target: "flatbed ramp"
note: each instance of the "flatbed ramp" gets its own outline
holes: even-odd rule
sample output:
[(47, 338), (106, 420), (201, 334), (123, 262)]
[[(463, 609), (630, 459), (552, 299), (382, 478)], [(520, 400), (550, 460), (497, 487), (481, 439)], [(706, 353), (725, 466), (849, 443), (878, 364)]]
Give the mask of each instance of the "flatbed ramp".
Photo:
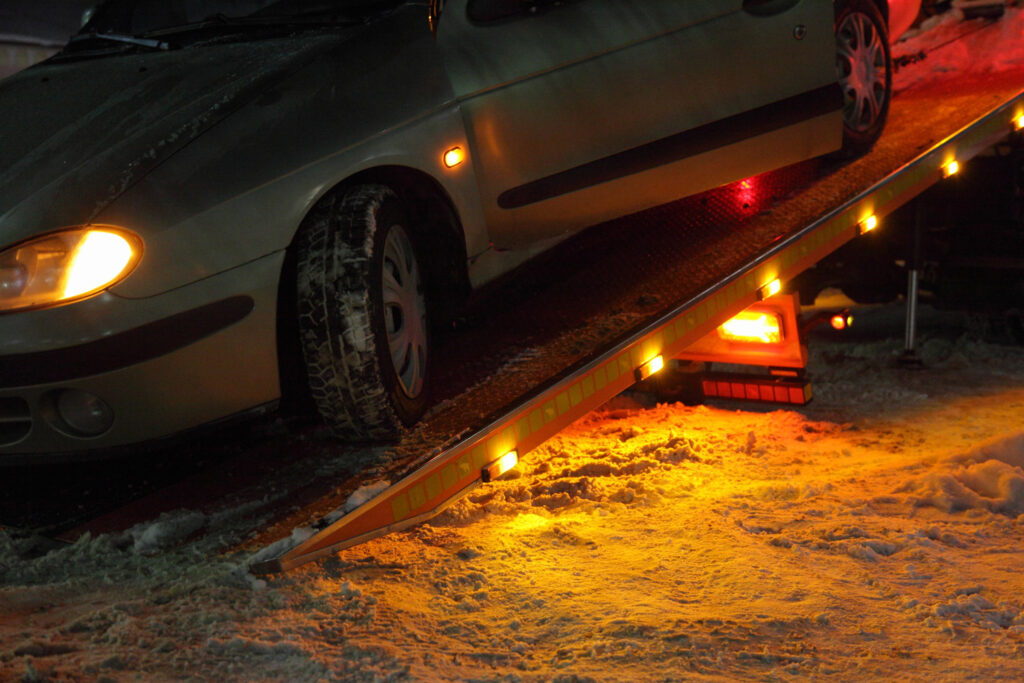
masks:
[[(311, 536), (253, 564), (254, 573), (281, 572), (367, 540), (425, 521), (573, 422), (627, 388), (650, 370), (652, 361), (671, 358), (764, 295), (772, 282), (789, 280), (863, 232), (872, 216), (884, 230), (884, 217), (949, 174), (952, 162), (964, 163), (1024, 128), (1024, 74), (1018, 72), (983, 78), (968, 75), (910, 88), (895, 99), (886, 133), (870, 154), (844, 165), (829, 161), (812, 161), (600, 226), (564, 245), (553, 255), (565, 273), (445, 345), (439, 383), (451, 390), (420, 425), (395, 446), (394, 463), (374, 476), (394, 483), (367, 502), (330, 523), (314, 523)], [(288, 516), (246, 545), (266, 545), (340, 507), (361, 481), (355, 479), (335, 494)], [(574, 261), (588, 264), (574, 272)]]

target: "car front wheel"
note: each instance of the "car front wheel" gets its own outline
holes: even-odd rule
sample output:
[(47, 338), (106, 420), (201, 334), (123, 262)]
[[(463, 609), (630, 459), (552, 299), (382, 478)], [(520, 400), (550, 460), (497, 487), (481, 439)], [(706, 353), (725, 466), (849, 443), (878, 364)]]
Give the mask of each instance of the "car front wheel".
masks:
[(425, 408), (430, 378), (429, 335), (425, 291), (416, 242), (417, 236), (409, 222), (409, 213), (400, 198), (388, 187), (374, 184), (344, 188), (327, 195), (306, 218), (297, 237), (297, 282), (299, 335), (312, 396), (321, 415), (339, 437), (354, 440), (393, 438), (420, 418)]

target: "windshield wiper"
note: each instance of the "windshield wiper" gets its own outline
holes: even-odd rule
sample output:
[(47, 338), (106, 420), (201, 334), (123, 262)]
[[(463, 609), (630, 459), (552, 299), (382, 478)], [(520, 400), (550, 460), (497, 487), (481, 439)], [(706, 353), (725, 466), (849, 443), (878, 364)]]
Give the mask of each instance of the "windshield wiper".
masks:
[(91, 32), (78, 34), (70, 38), (69, 44), (90, 40), (103, 40), (111, 42), (130, 44), (150, 48), (154, 50), (169, 50), (172, 46), (167, 42), (124, 34)]

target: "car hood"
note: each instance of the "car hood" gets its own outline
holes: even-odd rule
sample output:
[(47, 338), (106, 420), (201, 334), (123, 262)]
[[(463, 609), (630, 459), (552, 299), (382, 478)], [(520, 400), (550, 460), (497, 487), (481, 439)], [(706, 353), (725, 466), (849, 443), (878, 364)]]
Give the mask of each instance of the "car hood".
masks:
[(244, 104), (337, 44), (351, 29), (340, 29), (330, 34), (313, 34), (185, 48), (177, 50), (41, 64), (0, 82), (0, 106), (5, 122), (0, 129), (0, 247), (48, 230), (88, 222), (149, 171)]

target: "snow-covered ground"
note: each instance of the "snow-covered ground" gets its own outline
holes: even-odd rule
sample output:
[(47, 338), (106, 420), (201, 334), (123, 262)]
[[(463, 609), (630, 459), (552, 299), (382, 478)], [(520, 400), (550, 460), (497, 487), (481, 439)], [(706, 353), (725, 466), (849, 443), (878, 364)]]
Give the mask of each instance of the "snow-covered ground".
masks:
[[(622, 396), (525, 458), (520, 471), (473, 494), (427, 525), (371, 542), (283, 576), (256, 580), (245, 571), (252, 554), (220, 555), (218, 549), (242, 542), (253, 524), (245, 505), (210, 514), (184, 511), (32, 558), (26, 546), (0, 533), (0, 681), (327, 680), (712, 680), (829, 677), (837, 679), (1022, 680), (1024, 667), (1024, 348), (986, 344), (965, 317), (926, 312), (921, 350), (927, 370), (905, 369), (894, 362), (901, 339), (814, 340), (811, 365), (817, 395), (811, 406), (798, 410), (643, 405)], [(867, 310), (857, 328), (899, 332), (899, 306)]]
[[(1024, 348), (988, 343), (970, 318), (924, 310), (921, 351), (927, 369), (908, 369), (893, 362), (902, 344), (899, 306), (867, 309), (847, 339), (816, 338), (810, 350), (816, 400), (806, 408), (789, 410), (642, 404), (621, 396), (524, 458), (518, 470), (457, 504), (431, 523), (359, 546), (282, 576), (256, 580), (245, 571), (254, 553), (222, 551), (242, 544), (259, 522), (260, 500), (212, 511), (179, 510), (120, 533), (89, 537), (45, 554), (37, 541), (0, 533), (0, 681), (254, 681), (383, 680), (562, 681), (793, 679), (876, 680), (1024, 680)], [(946, 64), (937, 54), (900, 72), (904, 85)]]

